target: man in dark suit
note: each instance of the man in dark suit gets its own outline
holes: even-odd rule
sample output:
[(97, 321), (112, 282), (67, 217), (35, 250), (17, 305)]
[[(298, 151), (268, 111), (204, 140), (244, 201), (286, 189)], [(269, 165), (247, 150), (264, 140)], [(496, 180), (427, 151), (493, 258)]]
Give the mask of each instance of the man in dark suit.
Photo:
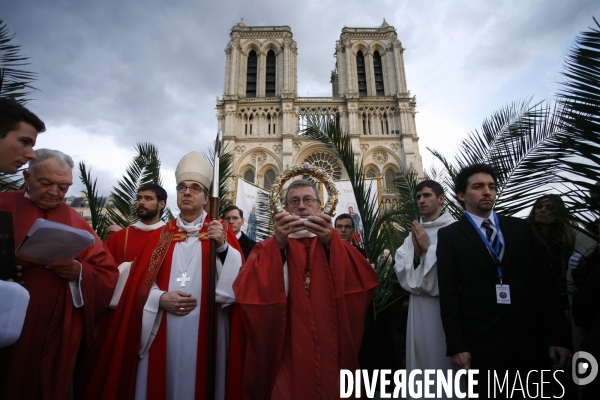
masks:
[[(485, 164), (476, 164), (462, 169), (454, 179), (456, 196), (466, 211), (465, 215), (455, 223), (439, 230), (437, 253), (441, 316), (446, 337), (447, 351), (454, 369), (480, 369), (479, 382), (486, 382), (487, 370), (494, 370), (503, 378), (506, 371), (524, 371), (548, 369), (565, 369), (570, 361), (570, 352), (566, 347), (566, 329), (556, 290), (550, 276), (544, 252), (533, 232), (525, 220), (497, 215), (493, 210), (497, 180), (494, 168)], [(479, 391), (485, 394), (485, 386)]]
[(256, 243), (255, 241), (251, 239), (245, 234), (240, 230), (244, 223), (243, 212), (240, 208), (233, 205), (226, 207), (223, 213), (223, 218), (232, 228), (241, 246), (244, 256), (244, 260), (247, 260), (250, 254)]

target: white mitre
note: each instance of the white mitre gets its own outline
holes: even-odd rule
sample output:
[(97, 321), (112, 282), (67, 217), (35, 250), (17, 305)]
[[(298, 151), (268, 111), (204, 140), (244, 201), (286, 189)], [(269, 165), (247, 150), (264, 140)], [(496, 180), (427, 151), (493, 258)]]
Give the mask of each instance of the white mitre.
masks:
[(183, 157), (178, 164), (175, 173), (177, 186), (183, 181), (193, 181), (201, 183), (206, 189), (209, 189), (211, 184), (212, 178), (213, 168), (209, 161), (203, 156), (197, 152), (193, 151)]

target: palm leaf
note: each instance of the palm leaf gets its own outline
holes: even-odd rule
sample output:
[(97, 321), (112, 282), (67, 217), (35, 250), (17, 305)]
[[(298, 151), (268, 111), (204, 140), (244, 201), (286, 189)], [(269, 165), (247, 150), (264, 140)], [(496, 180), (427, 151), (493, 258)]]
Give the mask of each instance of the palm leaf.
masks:
[(387, 210), (382, 210), (378, 201), (374, 201), (370, 191), (375, 190), (370, 186), (366, 188), (364, 184), (365, 178), (364, 169), (362, 160), (358, 161), (349, 136), (348, 132), (344, 132), (334, 118), (309, 117), (307, 127), (300, 133), (305, 137), (318, 141), (327, 147), (340, 161), (347, 173), (353, 189), (363, 226), (362, 240), (365, 252), (369, 261), (376, 266), (380, 280), (378, 288), (373, 299), (374, 316), (399, 300), (398, 291), (393, 290), (397, 282), (395, 273), (386, 273), (384, 266), (378, 266), (378, 258), (387, 247), (393, 255), (394, 248), (404, 239), (398, 237), (397, 219), (401, 212), (393, 207)]
[[(219, 196), (220, 200), (219, 205), (219, 216), (223, 215), (223, 210), (232, 204), (231, 193), (230, 187), (233, 180), (233, 164), (234, 154), (226, 147), (222, 149), (219, 159)], [(203, 153), (204, 156), (214, 168), (214, 145)]]
[(10, 174), (0, 173), (0, 192), (8, 192), (18, 190), (20, 189), (24, 182), (23, 178), (19, 171), (17, 174)]
[[(112, 196), (114, 208), (107, 208), (108, 218), (113, 223), (125, 227), (131, 225), (139, 220), (135, 211), (135, 206), (138, 188), (145, 183), (154, 183), (162, 186), (162, 181), (160, 175), (160, 160), (157, 147), (150, 143), (138, 143), (136, 146), (137, 154), (128, 166), (122, 179), (118, 181), (112, 192)], [(162, 217), (164, 221), (168, 215), (172, 215), (170, 211), (167, 207), (165, 212)]]
[(88, 202), (91, 215), (92, 228), (99, 237), (103, 237), (104, 231), (109, 224), (108, 220), (102, 210), (106, 202), (106, 198), (98, 196), (97, 189), (97, 178), (92, 181), (91, 176), (91, 168), (89, 172), (83, 160), (79, 164), (79, 177), (85, 187), (84, 193)]
[(30, 63), (24, 62), (29, 58), (24, 56), (20, 55), (21, 46), (9, 43), (14, 39), (15, 34), (11, 35), (7, 26), (1, 18), (0, 21), (0, 96), (5, 97), (11, 97), (21, 103), (26, 103), (26, 97), (33, 91), (37, 89), (30, 84), (38, 77), (36, 73), (23, 70), (20, 68)]
[(494, 113), (484, 122), (480, 131), (475, 131), (462, 141), (453, 162), (448, 162), (439, 152), (429, 149), (445, 168), (445, 174), (453, 178), (461, 167), (476, 163), (489, 163), (498, 169), (498, 196), (495, 209), (504, 214), (515, 214), (529, 208), (537, 198), (551, 190), (562, 196), (574, 217), (588, 232), (593, 229), (592, 220), (600, 211), (596, 202), (592, 202), (586, 194), (600, 174), (600, 30), (592, 28), (576, 38), (575, 45), (566, 59), (565, 72), (566, 81), (562, 83), (562, 87), (554, 104), (543, 102), (531, 105), (530, 100), (515, 102)]

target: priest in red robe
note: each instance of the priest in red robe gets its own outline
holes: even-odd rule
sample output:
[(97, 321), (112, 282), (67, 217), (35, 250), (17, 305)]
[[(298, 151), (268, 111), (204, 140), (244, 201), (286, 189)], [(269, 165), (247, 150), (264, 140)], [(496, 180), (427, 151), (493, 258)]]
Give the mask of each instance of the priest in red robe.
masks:
[(41, 149), (36, 151), (37, 159), (29, 162), (29, 170), (24, 173), (26, 190), (0, 194), (0, 210), (13, 212), (16, 247), (22, 242), (32, 225), (39, 217), (89, 231), (94, 235), (95, 242), (74, 259), (62, 260), (46, 265), (40, 265), (35, 258), (24, 255), (16, 255), (19, 273), (18, 278), (30, 294), (30, 300), (21, 336), (14, 345), (0, 350), (0, 399), (39, 399), (43, 398), (62, 399), (67, 398), (80, 343), (90, 346), (94, 339), (96, 323), (107, 308), (119, 273), (112, 257), (105, 249), (101, 241), (82, 217), (62, 201), (72, 182), (73, 161), (69, 156), (54, 150)]
[(161, 229), (153, 232), (132, 265), (131, 273), (112, 321), (99, 361), (90, 376), (91, 380), (85, 395), (85, 399), (204, 399), (207, 392), (207, 356), (208, 344), (208, 277), (210, 238), (217, 241), (217, 268), (216, 301), (219, 307), (217, 324), (216, 399), (223, 399), (225, 395), (225, 372), (227, 367), (229, 320), (222, 308), (235, 302), (232, 285), (242, 264), (242, 259), (232, 229), (225, 231), (221, 222), (211, 220), (204, 210), (212, 175), (212, 167), (205, 158), (196, 152), (190, 152), (182, 159), (176, 168), (177, 198), (180, 215)]
[(358, 356), (363, 332), (364, 316), (378, 283), (378, 276), (366, 259), (349, 243), (342, 241), (331, 225), (331, 217), (320, 212), (320, 201), (314, 184), (306, 180), (297, 180), (291, 183), (286, 194), (286, 211), (275, 215), (275, 236), (257, 244), (249, 258), (242, 268), (234, 285), (237, 306), (240, 308), (246, 335), (246, 345), (243, 375), (243, 399), (339, 399), (340, 369), (359, 369)]
[[(129, 275), (132, 262), (139, 253), (152, 232), (162, 227), (166, 224), (160, 219), (166, 205), (167, 197), (167, 193), (160, 185), (152, 183), (146, 183), (138, 188), (136, 203), (136, 213), (139, 219), (136, 223), (109, 236), (105, 242), (105, 247), (113, 256), (119, 267), (120, 274), (111, 303), (111, 308), (116, 308), (124, 287)], [(112, 313), (107, 319), (106, 323), (109, 324), (112, 317)]]
[(153, 231), (160, 228), (166, 224), (160, 219), (166, 206), (167, 194), (163, 187), (157, 184), (151, 183), (147, 183), (139, 187), (136, 200), (136, 213), (139, 219), (136, 223), (109, 236), (105, 242), (105, 246), (111, 253), (118, 264), (125, 262), (131, 262), (137, 256), (146, 240)]

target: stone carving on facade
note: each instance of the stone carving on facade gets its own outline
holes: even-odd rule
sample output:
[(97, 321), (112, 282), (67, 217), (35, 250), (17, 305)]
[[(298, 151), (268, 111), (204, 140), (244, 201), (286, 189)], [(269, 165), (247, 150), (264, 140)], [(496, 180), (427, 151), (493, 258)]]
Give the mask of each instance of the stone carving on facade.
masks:
[(282, 145), (273, 145), (273, 151), (276, 153), (280, 153), (282, 149)]
[(335, 180), (341, 179), (342, 175), (342, 169), (341, 165), (337, 159), (330, 154), (325, 152), (315, 152), (305, 158), (304, 162), (306, 162), (317, 167), (321, 168), (331, 175)]
[(388, 159), (388, 156), (386, 152), (382, 150), (376, 150), (372, 155), (372, 157), (376, 164), (382, 165), (386, 163)]
[(390, 147), (393, 151), (397, 151), (399, 147), (400, 146), (396, 143), (392, 143), (389, 145)]
[(295, 151), (299, 151), (301, 149), (302, 145), (303, 144), (299, 141), (294, 141), (293, 143), (293, 147)]
[(369, 146), (369, 144), (361, 144), (360, 147), (362, 151), (362, 152), (366, 152), (368, 150)]
[(244, 154), (242, 153), (244, 152), (246, 148), (245, 146), (241, 146), (239, 145), (235, 147), (235, 149), (238, 155)]
[(260, 151), (255, 151), (252, 155), (251, 159), (254, 164), (263, 165), (265, 162), (267, 157), (266, 152), (258, 150)]

